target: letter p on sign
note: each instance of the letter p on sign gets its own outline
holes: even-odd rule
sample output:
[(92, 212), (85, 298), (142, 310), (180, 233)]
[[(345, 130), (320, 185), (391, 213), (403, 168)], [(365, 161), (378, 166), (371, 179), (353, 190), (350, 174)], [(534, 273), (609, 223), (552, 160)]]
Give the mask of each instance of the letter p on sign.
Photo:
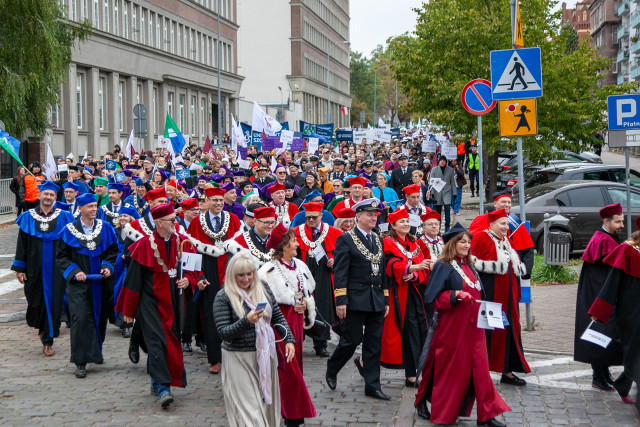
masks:
[[(637, 109), (636, 106), (636, 101), (632, 99), (621, 99), (616, 101), (616, 109), (617, 125), (622, 126), (623, 122), (623, 119), (627, 118), (631, 118), (635, 117)], [(624, 106), (628, 106), (628, 108), (623, 108)], [(623, 111), (627, 109), (629, 111)]]
[(626, 94), (624, 95), (615, 95), (609, 96), (607, 100), (608, 108), (608, 126), (609, 130), (627, 130), (640, 129), (640, 108), (637, 107), (640, 102), (640, 94)]

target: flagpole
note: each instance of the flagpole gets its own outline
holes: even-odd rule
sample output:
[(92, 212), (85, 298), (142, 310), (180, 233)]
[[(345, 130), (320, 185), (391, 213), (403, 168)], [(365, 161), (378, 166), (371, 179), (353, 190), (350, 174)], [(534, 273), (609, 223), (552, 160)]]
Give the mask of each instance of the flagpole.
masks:
[(217, 114), (218, 144), (220, 144), (222, 139), (221, 136), (221, 91), (220, 86), (221, 82), (220, 61), (220, 12), (221, 4), (220, 0), (217, 0), (217, 38), (216, 42), (217, 46), (217, 101), (218, 105)]

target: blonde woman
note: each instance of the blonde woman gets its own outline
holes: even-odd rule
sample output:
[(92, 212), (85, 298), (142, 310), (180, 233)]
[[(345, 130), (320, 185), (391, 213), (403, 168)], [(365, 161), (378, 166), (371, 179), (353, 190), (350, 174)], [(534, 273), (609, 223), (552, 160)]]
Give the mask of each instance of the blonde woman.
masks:
[[(231, 426), (275, 426), (281, 423), (281, 407), (278, 372), (278, 361), (276, 357), (275, 337), (272, 327), (277, 327), (280, 334), (284, 335), (286, 363), (291, 363), (295, 354), (295, 340), (271, 290), (259, 280), (251, 254), (247, 251), (235, 255), (229, 262), (226, 271), (224, 288), (216, 295), (213, 307), (213, 311), (216, 328), (222, 340), (222, 353), (221, 376), (227, 417)], [(257, 308), (259, 303), (266, 303), (263, 310)]]

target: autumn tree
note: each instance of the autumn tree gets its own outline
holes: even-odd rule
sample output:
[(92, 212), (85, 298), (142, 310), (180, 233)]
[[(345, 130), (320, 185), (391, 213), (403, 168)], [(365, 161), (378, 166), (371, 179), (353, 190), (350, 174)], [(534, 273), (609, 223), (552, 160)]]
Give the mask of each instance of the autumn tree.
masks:
[(83, 40), (90, 35), (91, 28), (90, 23), (77, 24), (68, 22), (64, 18), (65, 11), (58, 0), (0, 0), (0, 78), (0, 119), (5, 123), (6, 131), (18, 138), (22, 138), (29, 132), (38, 135), (43, 134), (49, 123), (49, 113), (52, 105), (57, 104), (62, 85), (66, 82), (65, 71), (71, 60), (71, 51), (76, 41)]

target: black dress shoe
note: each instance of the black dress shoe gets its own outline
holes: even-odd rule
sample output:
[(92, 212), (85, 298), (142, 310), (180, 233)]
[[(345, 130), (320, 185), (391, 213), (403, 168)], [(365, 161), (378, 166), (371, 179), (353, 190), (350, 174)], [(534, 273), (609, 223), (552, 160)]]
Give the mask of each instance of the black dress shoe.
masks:
[(391, 397), (387, 395), (380, 390), (376, 390), (374, 391), (365, 391), (365, 395), (376, 399), (388, 401), (391, 400)]
[(331, 390), (335, 390), (337, 385), (337, 379), (334, 375), (333, 377), (327, 373), (326, 372), (325, 377), (327, 384)]
[(182, 343), (182, 347), (184, 352), (193, 352), (192, 346), (190, 342), (184, 342), (186, 343)]
[(130, 338), (130, 328), (128, 327), (126, 327), (122, 329), (122, 334), (123, 338)]
[(85, 378), (86, 376), (86, 369), (85, 365), (77, 365), (77, 369), (75, 373), (76, 378)]
[(316, 355), (320, 357), (329, 357), (330, 355), (326, 348), (317, 348), (316, 350), (315, 348)]
[(136, 364), (138, 363), (140, 359), (139, 346), (132, 344), (130, 344), (128, 352), (129, 358), (130, 359), (132, 363)]
[(614, 388), (604, 379), (600, 377), (594, 377), (592, 381), (592, 388), (595, 388), (603, 391), (610, 392), (614, 391)]
[(480, 422), (482, 421), (477, 421), (477, 426), (481, 426), (498, 427), (506, 427), (506, 424), (502, 423), (498, 421), (494, 418), (491, 419), (486, 421)]
[(608, 367), (605, 368), (604, 367), (602, 373), (605, 380), (608, 384), (613, 385), (615, 381), (614, 379), (613, 379)]
[(427, 406), (426, 401), (427, 400), (424, 400), (420, 402), (416, 408), (418, 416), (426, 420), (430, 420), (430, 412)]
[(207, 352), (207, 347), (205, 342), (201, 342), (198, 346), (199, 346), (200, 350), (205, 353)]
[(526, 385), (526, 381), (518, 377), (514, 374), (510, 377), (504, 374), (502, 374), (500, 382), (506, 384), (517, 386), (522, 386)]
[(364, 367), (361, 365), (360, 360), (360, 356), (356, 356), (353, 360), (361, 377), (365, 377)]
[(418, 388), (420, 383), (419, 380), (413, 381), (406, 379), (405, 382), (405, 386), (408, 387), (413, 387)]

